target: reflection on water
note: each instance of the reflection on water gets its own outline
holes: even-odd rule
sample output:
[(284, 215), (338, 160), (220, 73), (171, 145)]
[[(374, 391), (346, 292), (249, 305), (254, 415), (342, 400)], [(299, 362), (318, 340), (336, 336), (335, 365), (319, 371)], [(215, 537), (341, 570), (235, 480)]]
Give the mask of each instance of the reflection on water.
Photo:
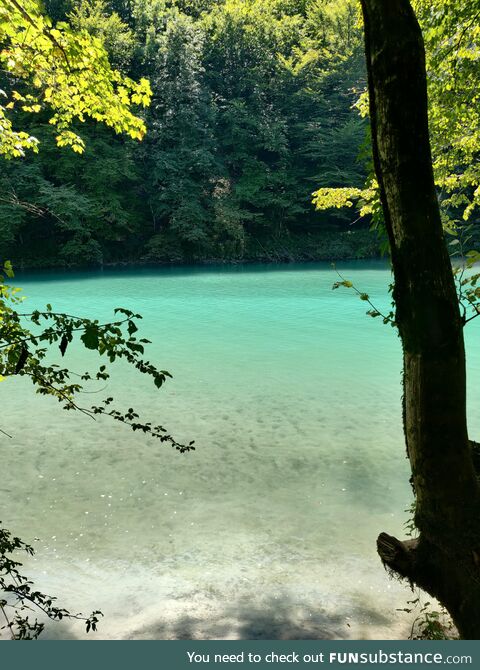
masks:
[[(35, 397), (23, 383), (1, 385), (2, 424), (15, 439), (0, 441), (3, 472), (0, 494), (3, 522), (28, 541), (38, 536), (37, 556), (27, 567), (42, 589), (57, 594), (68, 608), (101, 609), (106, 614), (96, 638), (376, 638), (404, 636), (409, 622), (396, 612), (411, 592), (387, 578), (375, 554), (375, 536), (382, 530), (401, 534), (410, 495), (400, 419), (400, 346), (392, 329), (364, 316), (364, 305), (348, 290), (331, 291), (335, 275), (327, 265), (126, 271), (87, 274), (28, 276), (20, 279), (31, 307), (53, 302), (56, 309), (107, 319), (116, 305), (143, 313), (142, 334), (153, 341), (147, 357), (175, 375), (161, 391), (120, 364), (106, 387), (92, 386), (84, 404), (113, 394), (120, 405), (138, 407), (145, 418), (163, 422), (178, 440), (196, 439), (197, 451), (182, 455), (112, 423), (60, 412), (52, 400)], [(383, 308), (388, 307), (389, 273), (383, 264), (359, 263), (343, 267), (343, 272)], [(50, 625), (47, 637), (83, 637), (80, 626)], [(469, 370), (473, 379), (480, 369), (479, 341), (469, 341)], [(74, 350), (67, 363), (79, 371), (91, 360), (84, 351)], [(479, 393), (471, 384), (470, 404), (478, 406)]]

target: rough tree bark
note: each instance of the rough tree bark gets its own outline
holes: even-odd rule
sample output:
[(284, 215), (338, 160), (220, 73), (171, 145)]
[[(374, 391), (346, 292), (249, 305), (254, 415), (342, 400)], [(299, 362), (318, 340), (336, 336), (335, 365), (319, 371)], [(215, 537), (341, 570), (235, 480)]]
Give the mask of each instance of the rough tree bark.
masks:
[(388, 568), (424, 589), (446, 606), (463, 638), (480, 639), (480, 491), (467, 432), (466, 413), (466, 380), (463, 329), (449, 257), (444, 239), (434, 183), (428, 131), (426, 78), (423, 38), (409, 0), (361, 0), (364, 20), (374, 159), (391, 251), (395, 288), (396, 319), (403, 346), (404, 376), (404, 429), (416, 500), (415, 522), (419, 530), (419, 540), (402, 542), (382, 532), (377, 541), (379, 555)]

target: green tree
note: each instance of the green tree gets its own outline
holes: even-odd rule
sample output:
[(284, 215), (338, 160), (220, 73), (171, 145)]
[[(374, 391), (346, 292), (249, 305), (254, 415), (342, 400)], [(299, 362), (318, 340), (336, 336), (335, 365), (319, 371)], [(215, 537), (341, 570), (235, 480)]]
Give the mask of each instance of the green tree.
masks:
[[(140, 149), (86, 120), (80, 135), (88, 142), (81, 163), (54, 152), (47, 110), (41, 109), (29, 122), (15, 109), (23, 130), (46, 145), (38, 157), (29, 156), (12, 168), (1, 168), (3, 183), (15, 184), (14, 194), (8, 187), (2, 206), (6, 216), (2, 224), (2, 237), (9, 240), (8, 254), (24, 264), (87, 264), (144, 258), (161, 261), (209, 258), (242, 258), (265, 243), (287, 258), (283, 250), (291, 235), (300, 236), (349, 223), (348, 216), (316, 213), (309, 198), (314, 185), (361, 186), (365, 178), (364, 160), (357, 160), (367, 124), (350, 108), (365, 78), (355, 0), (260, 0), (194, 3), (166, 1), (50, 0), (48, 7), (60, 21), (69, 20), (76, 32), (83, 31), (89, 40), (102, 40), (110, 60), (125, 78), (149, 77), (155, 88), (154, 103), (148, 111), (149, 136)], [(31, 201), (36, 207), (13, 211), (29, 199), (29, 176), (36, 173), (44, 182), (45, 197)], [(83, 209), (81, 236), (77, 231), (69, 213)], [(115, 177), (108, 183), (107, 167), (110, 163)], [(41, 240), (37, 232), (41, 224), (46, 234)], [(72, 131), (78, 135), (78, 122), (73, 121)], [(106, 184), (102, 192), (94, 182)]]
[[(140, 182), (138, 166), (133, 159), (133, 141), (115, 134), (108, 128), (87, 120), (82, 124), (81, 135), (87, 146), (81, 157), (69, 151), (58, 151), (55, 129), (48, 123), (48, 110), (41, 110), (37, 114), (21, 116), (22, 127), (42, 144), (42, 151), (37, 155), (27, 154), (22, 161), (2, 162), (0, 169), (1, 198), (0, 203), (1, 222), (0, 238), (3, 242), (3, 253), (12, 259), (15, 265), (35, 266), (46, 263), (66, 265), (75, 264), (96, 265), (113, 260), (128, 247), (135, 252), (141, 218), (144, 212), (139, 203)], [(63, 8), (63, 15), (57, 6), (57, 13), (62, 20), (69, 16), (75, 32), (85, 31), (102, 41), (110, 60), (125, 73), (132, 58), (133, 48), (132, 33), (116, 14), (109, 15), (102, 0), (91, 2), (87, 1), (76, 4), (73, 11), (68, 7)], [(74, 127), (77, 135), (80, 127), (78, 120)]]
[(162, 248), (173, 237), (181, 247), (183, 256), (190, 258), (206, 253), (204, 249), (212, 246), (212, 201), (218, 169), (214, 152), (214, 111), (210, 92), (205, 82), (205, 71), (202, 63), (203, 33), (187, 15), (176, 13), (166, 18), (165, 28), (149, 47), (151, 78), (154, 96), (148, 119), (150, 132), (142, 151), (146, 187), (154, 234), (150, 248), (161, 256)]
[(75, 32), (85, 31), (90, 35), (98, 38), (107, 52), (110, 64), (123, 72), (127, 71), (133, 57), (135, 46), (133, 31), (129, 27), (122, 19), (118, 13), (110, 10), (106, 0), (82, 0), (74, 5), (72, 11), (68, 13), (69, 22)]
[(82, 130), (82, 137), (88, 147), (81, 156), (67, 150), (59, 151), (49, 127), (31, 125), (28, 130), (41, 140), (42, 150), (36, 155), (31, 155), (20, 161), (4, 161), (0, 166), (0, 238), (3, 254), (10, 258), (15, 266), (39, 266), (43, 264), (78, 265), (80, 258), (84, 265), (98, 265), (121, 257), (127, 244), (135, 251), (134, 237), (139, 234), (143, 223), (136, 196), (141, 187), (138, 165), (134, 160), (133, 142), (116, 137), (106, 129), (87, 126)]
[(296, 13), (294, 3), (268, 2), (240, 2), (231, 0), (205, 17), (207, 36), (209, 47), (206, 63), (218, 107), (217, 139), (222, 154), (231, 208), (236, 208), (247, 232), (255, 236), (269, 230), (276, 234), (294, 217), (305, 213), (306, 197), (298, 198), (298, 177), (294, 175), (293, 154), (289, 145), (290, 125), (294, 115), (288, 112), (292, 99), (284, 91), (285, 84), (291, 95), (294, 76), (281, 59), (291, 55), (293, 47), (299, 43), (303, 18)]
[(420, 533), (418, 539), (401, 541), (382, 532), (377, 543), (381, 559), (389, 569), (435, 596), (449, 611), (462, 637), (477, 639), (480, 632), (480, 596), (478, 583), (480, 530), (479, 521), (480, 490), (475, 465), (475, 446), (468, 438), (466, 416), (466, 380), (463, 332), (465, 321), (460, 312), (449, 256), (445, 242), (434, 179), (428, 129), (427, 84), (422, 34), (409, 0), (362, 0), (364, 20), (374, 164), (390, 246), (394, 279), (395, 319), (403, 345), (404, 425), (407, 453), (411, 465), (416, 504), (414, 521)]
[(448, 217), (453, 227), (464, 221), (478, 222), (478, 208), (480, 204), (480, 171), (478, 157), (480, 145), (480, 124), (478, 75), (480, 58), (480, 25), (479, 21), (480, 3), (476, 0), (437, 0), (430, 2), (415, 0), (414, 6), (423, 32), (426, 45), (426, 63), (428, 78), (429, 108), (429, 123), (436, 183), (439, 190), (444, 219)]
[[(480, 6), (478, 0), (436, 0), (432, 2), (413, 0), (412, 4), (419, 21), (425, 43), (429, 114), (429, 128), (434, 174), (444, 228), (451, 235), (458, 236), (473, 224), (475, 232), (479, 221), (480, 173), (478, 166), (478, 154), (480, 146), (480, 119), (478, 113), (478, 64), (480, 60), (480, 32), (478, 21)], [(358, 183), (345, 184), (344, 190), (335, 189), (336, 183), (321, 184), (322, 188), (314, 194), (318, 209), (338, 208), (343, 209), (358, 204), (361, 216), (370, 216), (373, 212), (379, 212), (379, 197), (378, 186), (372, 174), (363, 190)], [(480, 236), (477, 231), (468, 250), (472, 263), (480, 258), (478, 251)], [(368, 96), (363, 94), (357, 104), (362, 115), (368, 115)]]
[[(245, 3), (232, 0), (204, 15), (207, 37), (206, 66), (218, 109), (216, 136), (225, 168), (231, 205), (237, 209), (248, 236), (281, 238), (291, 231), (312, 230), (320, 221), (311, 208), (310, 193), (317, 177), (337, 168), (341, 172), (341, 161), (335, 155), (336, 150), (356, 170), (364, 176), (362, 168), (356, 162), (364, 131), (361, 123), (351, 111), (351, 95), (348, 90), (363, 69), (354, 67), (353, 63), (360, 63), (360, 31), (353, 29), (348, 48), (340, 54), (333, 42), (337, 24), (320, 15), (319, 3), (259, 1)], [(350, 12), (352, 3), (345, 3), (336, 16), (344, 18), (343, 11)], [(323, 26), (323, 35), (318, 35), (318, 25)], [(324, 10), (334, 3), (323, 3)]]

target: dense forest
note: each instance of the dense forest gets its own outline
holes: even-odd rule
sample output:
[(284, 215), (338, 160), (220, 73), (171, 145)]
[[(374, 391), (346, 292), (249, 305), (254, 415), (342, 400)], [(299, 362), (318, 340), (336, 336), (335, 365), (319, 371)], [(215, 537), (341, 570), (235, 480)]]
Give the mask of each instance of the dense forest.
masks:
[(115, 135), (114, 131), (91, 122), (81, 128), (86, 148), (81, 157), (67, 147), (60, 151), (55, 142), (56, 131), (42, 114), (18, 113), (17, 123), (41, 141), (42, 151), (37, 155), (30, 152), (20, 161), (2, 161), (0, 168), (0, 245), (16, 267), (69, 266), (124, 262), (187, 262), (242, 259), (279, 260), (370, 257), (378, 252), (377, 238), (368, 231), (368, 218), (351, 225), (357, 217), (353, 211), (338, 210), (316, 211), (312, 203), (312, 192), (319, 187), (362, 187), (368, 173), (367, 124), (354, 105), (366, 84), (361, 25), (355, 0), (238, 0), (189, 2), (161, 0), (47, 0), (46, 9), (55, 21), (68, 20), (76, 30), (85, 29), (104, 40), (112, 64), (127, 76), (149, 79), (153, 96), (145, 117), (148, 133), (141, 143)]

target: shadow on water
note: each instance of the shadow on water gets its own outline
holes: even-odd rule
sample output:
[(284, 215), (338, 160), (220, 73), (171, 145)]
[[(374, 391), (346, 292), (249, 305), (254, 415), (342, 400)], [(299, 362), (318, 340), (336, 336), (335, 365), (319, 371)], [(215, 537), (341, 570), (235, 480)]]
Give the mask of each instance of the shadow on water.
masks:
[[(85, 637), (88, 639), (173, 640), (226, 640), (230, 639), (251, 640), (308, 640), (375, 639), (379, 628), (385, 631), (391, 630), (391, 621), (373, 608), (351, 604), (348, 610), (338, 609), (335, 614), (322, 608), (313, 609), (287, 598), (278, 599), (272, 598), (256, 605), (246, 599), (238, 601), (215, 613), (206, 611), (204, 616), (184, 615), (172, 620), (166, 617), (149, 620), (146, 612), (143, 623), (135, 625), (118, 623), (118, 637), (110, 629), (107, 634), (108, 619), (101, 622), (98, 633)], [(65, 623), (50, 624), (41, 639), (85, 639), (80, 627)], [(406, 638), (409, 623), (405, 621), (405, 635), (400, 636)]]
[[(16, 277), (20, 283), (39, 282), (54, 282), (60, 280), (85, 280), (99, 278), (119, 278), (147, 277), (163, 279), (213, 274), (234, 275), (256, 273), (268, 274), (274, 272), (290, 272), (323, 271), (332, 272), (332, 263), (328, 261), (307, 261), (305, 262), (267, 262), (263, 263), (253, 262), (225, 263), (181, 264), (139, 264), (98, 267), (84, 269), (68, 268), (34, 269), (26, 270), (16, 269)], [(390, 267), (385, 259), (338, 261), (334, 266), (340, 270), (347, 270), (363, 269), (384, 271)]]

